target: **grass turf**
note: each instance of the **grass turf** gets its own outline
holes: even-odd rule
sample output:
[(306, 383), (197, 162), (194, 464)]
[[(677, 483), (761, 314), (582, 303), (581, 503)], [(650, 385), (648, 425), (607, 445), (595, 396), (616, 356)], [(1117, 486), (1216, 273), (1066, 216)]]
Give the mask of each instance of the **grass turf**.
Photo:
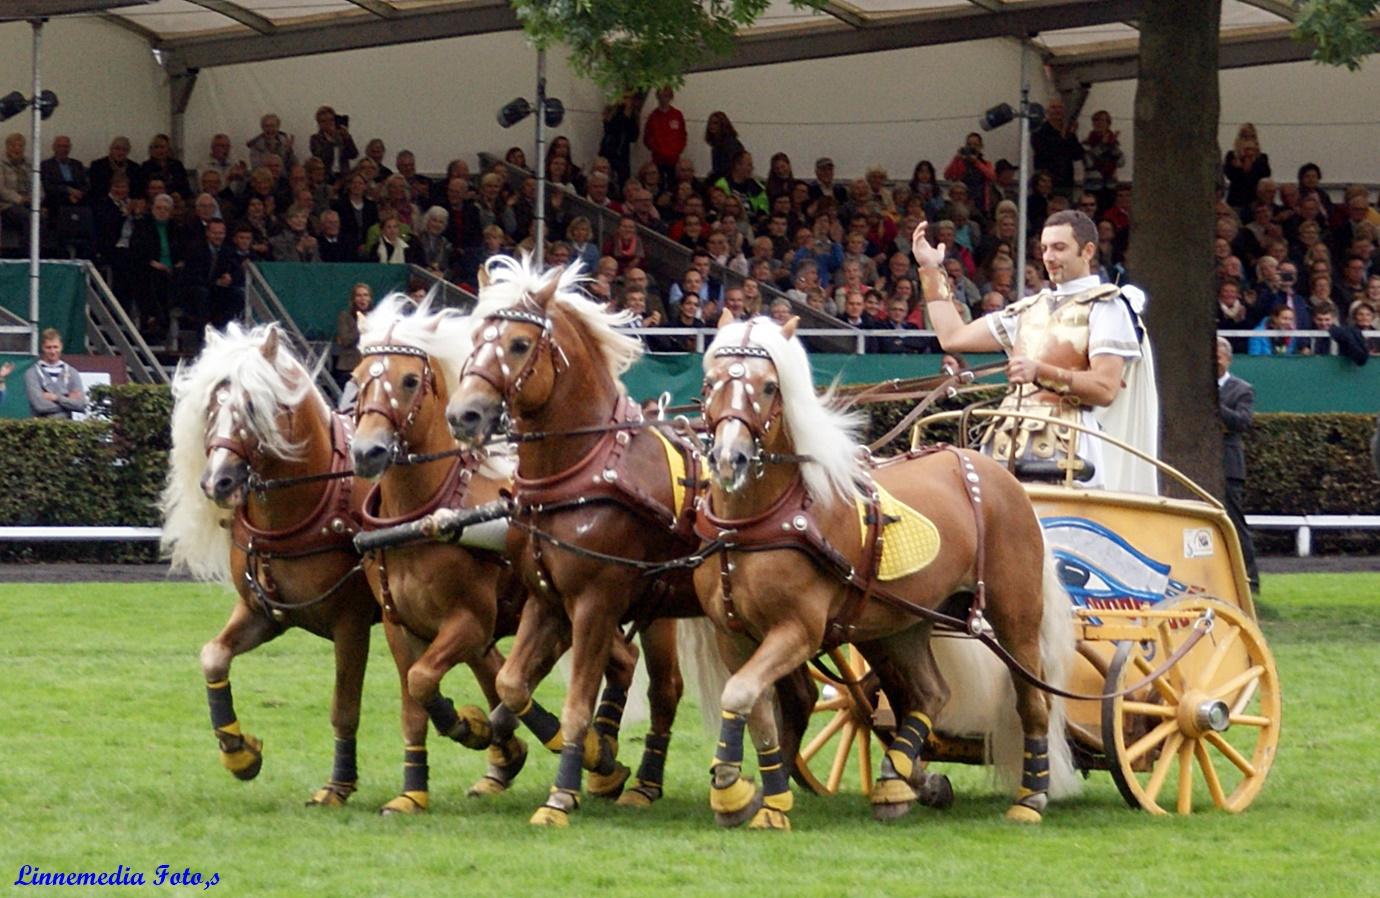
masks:
[[(431, 736), (432, 810), (422, 817), (382, 819), (374, 812), (402, 783), (396, 676), (380, 632), (374, 640), (360, 739), (361, 790), (341, 810), (307, 809), (302, 803), (330, 774), (332, 736), (327, 720), (332, 661), (329, 644), (296, 630), (235, 662), (232, 672), (237, 708), (244, 728), (267, 742), (263, 772), (251, 783), (239, 783), (218, 765), (196, 654), (223, 621), (231, 603), (219, 589), (181, 584), (10, 585), (0, 600), (0, 802), (0, 871), (14, 884), (24, 863), (45, 872), (113, 871), (120, 863), (151, 878), (159, 864), (220, 876), (215, 894), (385, 896), (480, 891), (523, 896), (552, 891), (606, 896), (813, 895), (1045, 896), (1136, 895), (1358, 896), (1380, 892), (1380, 818), (1373, 796), (1380, 767), (1380, 722), (1367, 697), (1380, 665), (1380, 621), (1373, 610), (1380, 574), (1265, 576), (1266, 631), (1280, 670), (1286, 707), (1279, 757), (1262, 794), (1246, 814), (1198, 813), (1186, 818), (1157, 818), (1127, 808), (1106, 773), (1093, 773), (1081, 798), (1053, 805), (1040, 828), (1015, 827), (1001, 820), (1007, 799), (992, 792), (982, 769), (950, 767), (959, 801), (946, 813), (920, 809), (893, 824), (874, 823), (851, 771), (839, 796), (796, 795), (792, 835), (718, 830), (707, 808), (707, 770), (713, 747), (692, 708), (684, 707), (667, 766), (668, 797), (649, 811), (634, 812), (587, 799), (570, 830), (552, 832), (526, 824), (554, 776), (555, 758), (537, 750), (512, 792), (494, 799), (466, 800), (464, 790), (482, 771), (482, 756)], [(461, 702), (478, 696), (466, 670), (450, 674), (446, 691)], [(623, 759), (636, 764), (641, 726), (625, 730)], [(539, 695), (558, 707), (560, 684), (547, 683)], [(109, 894), (112, 888), (67, 887), (65, 894)]]

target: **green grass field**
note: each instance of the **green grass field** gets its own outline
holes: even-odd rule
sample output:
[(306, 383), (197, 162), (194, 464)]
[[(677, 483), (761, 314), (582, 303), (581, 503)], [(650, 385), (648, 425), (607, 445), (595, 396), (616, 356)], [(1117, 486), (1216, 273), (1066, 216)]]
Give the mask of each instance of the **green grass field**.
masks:
[[(231, 603), (218, 589), (184, 584), (5, 585), (0, 605), (0, 874), (12, 889), (25, 863), (44, 872), (134, 869), (150, 879), (159, 865), (220, 876), (211, 893), (256, 896), (596, 895), (607, 896), (1007, 896), (1359, 896), (1380, 894), (1380, 719), (1372, 693), (1380, 670), (1380, 574), (1266, 576), (1264, 626), (1280, 670), (1286, 710), (1278, 760), (1261, 796), (1246, 813), (1157, 818), (1127, 808), (1106, 773), (1093, 773), (1081, 798), (1053, 805), (1040, 828), (1004, 823), (1005, 798), (993, 793), (981, 769), (951, 768), (959, 800), (948, 813), (921, 809), (896, 822), (875, 823), (851, 773), (838, 796), (797, 795), (792, 834), (718, 830), (707, 807), (707, 771), (713, 748), (693, 708), (683, 708), (668, 766), (668, 798), (642, 813), (587, 800), (569, 831), (538, 830), (526, 824), (554, 776), (555, 757), (535, 753), (513, 791), (494, 800), (466, 800), (464, 790), (482, 771), (481, 756), (432, 737), (432, 810), (421, 817), (380, 819), (375, 810), (401, 786), (396, 674), (379, 632), (374, 641), (359, 750), (361, 788), (344, 810), (308, 809), (302, 803), (330, 773), (331, 734), (327, 720), (332, 661), (329, 644), (296, 630), (235, 662), (232, 677), (241, 722), (267, 743), (263, 771), (254, 782), (240, 783), (218, 766), (196, 651), (222, 624)], [(137, 888), (64, 887), (62, 894), (203, 891), (170, 886)], [(447, 679), (447, 693), (472, 702), (478, 694), (464, 670)], [(624, 759), (636, 763), (640, 726), (625, 732)], [(542, 695), (558, 705), (559, 685), (547, 684)]]

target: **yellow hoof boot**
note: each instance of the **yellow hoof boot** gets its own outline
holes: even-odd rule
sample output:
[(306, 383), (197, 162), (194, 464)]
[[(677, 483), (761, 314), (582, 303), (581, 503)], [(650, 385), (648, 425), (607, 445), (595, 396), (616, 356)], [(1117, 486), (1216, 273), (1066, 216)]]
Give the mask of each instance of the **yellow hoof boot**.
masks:
[(662, 788), (658, 785), (653, 785), (645, 783), (639, 779), (634, 778), (631, 785), (627, 786), (622, 794), (616, 802), (616, 806), (641, 809), (649, 807), (662, 796)]
[(504, 745), (493, 745), (488, 748), (489, 766), (485, 776), (478, 781), (468, 790), (467, 795), (473, 798), (494, 796), (504, 793), (523, 768), (527, 759), (527, 744), (514, 736)]
[(1019, 804), (1015, 804), (1008, 809), (1005, 816), (1007, 820), (1018, 823), (1027, 824), (1038, 824), (1042, 822), (1042, 814), (1032, 808)]
[(536, 811), (528, 823), (534, 826), (558, 828), (565, 828), (569, 826), (570, 819), (568, 812), (555, 808), (543, 806)]
[(905, 780), (895, 778), (878, 779), (873, 787), (871, 798), (874, 819), (881, 820), (895, 819), (909, 812), (918, 798), (914, 790)]
[(380, 814), (384, 816), (419, 814), (427, 810), (429, 802), (429, 793), (424, 791), (406, 791), (388, 802), (380, 810)]
[(356, 791), (356, 784), (332, 781), (316, 791), (310, 800), (306, 803), (309, 807), (313, 806), (337, 808), (344, 807), (349, 798)]
[(467, 797), (474, 798), (490, 797), (500, 795), (507, 791), (508, 785), (493, 777), (486, 775), (475, 782), (467, 791)]
[(220, 763), (237, 778), (246, 781), (254, 779), (262, 768), (262, 741), (250, 735), (234, 737), (238, 742), (236, 748), (233, 740), (221, 739)]
[(491, 730), (488, 717), (477, 705), (466, 705), (456, 709), (458, 721), (447, 736), (464, 746), (476, 750), (485, 750), (491, 742)]
[(616, 760), (619, 746), (617, 739), (609, 736), (602, 735), (591, 727), (586, 734), (583, 750), (582, 765), (586, 771), (593, 772)]
[(725, 829), (739, 826), (751, 819), (762, 805), (763, 797), (761, 792), (757, 790), (753, 782), (739, 776), (726, 785), (715, 785), (711, 787), (710, 804), (715, 814), (717, 824)]
[(758, 810), (749, 823), (747, 828), (753, 830), (769, 830), (790, 831), (791, 827), (786, 811), (764, 806)]
[(1017, 793), (1015, 803), (1007, 810), (1006, 819), (1015, 822), (1029, 824), (1037, 824), (1042, 822), (1042, 813), (1048, 802), (1048, 795), (1044, 792), (1034, 792), (1023, 787)]
[(587, 781), (587, 790), (591, 796), (610, 800), (619, 798), (623, 791), (625, 785), (632, 773), (627, 766), (615, 762), (614, 770), (607, 774), (589, 773)]

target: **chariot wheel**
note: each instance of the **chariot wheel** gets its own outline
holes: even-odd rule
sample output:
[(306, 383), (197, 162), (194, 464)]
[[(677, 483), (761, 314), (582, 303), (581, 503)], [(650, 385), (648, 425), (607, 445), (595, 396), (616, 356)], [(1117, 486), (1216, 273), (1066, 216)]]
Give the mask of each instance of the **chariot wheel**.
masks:
[(1202, 611), (1212, 610), (1211, 629), (1171, 667), (1133, 694), (1103, 701), (1103, 739), (1111, 775), (1127, 803), (1155, 814), (1187, 814), (1207, 803), (1234, 813), (1246, 809), (1264, 785), (1274, 760), (1279, 738), (1281, 699), (1277, 668), (1259, 627), (1239, 607), (1197, 595), (1164, 603), (1156, 608), (1182, 609), (1185, 617), (1159, 620), (1151, 639), (1119, 642), (1105, 681), (1107, 694), (1137, 683), (1160, 667), (1188, 638)]
[(873, 780), (872, 741), (877, 685), (868, 665), (856, 648), (849, 646), (826, 653), (840, 679), (823, 674), (813, 667), (810, 674), (821, 685), (822, 693), (814, 708), (814, 716), (824, 719), (823, 728), (801, 747), (796, 757), (794, 775), (799, 783), (817, 794), (830, 795), (838, 792), (853, 751), (857, 750), (860, 784), (863, 794), (870, 795)]

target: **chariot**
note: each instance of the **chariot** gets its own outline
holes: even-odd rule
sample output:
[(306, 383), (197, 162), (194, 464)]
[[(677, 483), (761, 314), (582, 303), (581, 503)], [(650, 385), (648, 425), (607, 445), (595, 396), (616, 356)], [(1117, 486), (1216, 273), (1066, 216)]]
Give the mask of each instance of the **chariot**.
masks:
[[(1281, 713), (1280, 677), (1258, 622), (1237, 535), (1221, 503), (1173, 467), (1150, 459), (1165, 481), (1179, 484), (1193, 499), (1082, 489), (1071, 483), (1025, 482), (1025, 487), (1043, 525), (1061, 582), (1070, 598), (1070, 622), (1077, 640), (1066, 691), (1083, 697), (1066, 700), (1066, 730), (1076, 764), (1084, 771), (1107, 770), (1127, 803), (1155, 814), (1185, 814), (1211, 806), (1238, 813), (1248, 807), (1265, 784), (1278, 747)], [(815, 712), (826, 722), (802, 747), (796, 766), (797, 779), (820, 794), (838, 791), (851, 761), (858, 766), (864, 793), (873, 783), (873, 738), (889, 739), (895, 722), (875, 680), (856, 651), (846, 646), (830, 652), (834, 675), (817, 673), (823, 692)], [(982, 740), (943, 730), (942, 721), (930, 738), (925, 757), (938, 762), (982, 763), (988, 756)], [(995, 411), (940, 412), (917, 423), (911, 437), (916, 444), (934, 424), (965, 416), (979, 420)], [(1137, 451), (1104, 435), (1100, 438), (1144, 459)]]

